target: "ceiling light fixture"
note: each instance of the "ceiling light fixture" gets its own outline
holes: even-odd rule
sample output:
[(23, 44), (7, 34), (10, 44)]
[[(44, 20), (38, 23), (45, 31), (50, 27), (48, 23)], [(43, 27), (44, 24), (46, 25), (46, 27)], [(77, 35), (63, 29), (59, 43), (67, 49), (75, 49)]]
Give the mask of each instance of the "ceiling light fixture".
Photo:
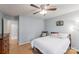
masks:
[(48, 12), (45, 10), (41, 10), (39, 13), (43, 15), (44, 15)]

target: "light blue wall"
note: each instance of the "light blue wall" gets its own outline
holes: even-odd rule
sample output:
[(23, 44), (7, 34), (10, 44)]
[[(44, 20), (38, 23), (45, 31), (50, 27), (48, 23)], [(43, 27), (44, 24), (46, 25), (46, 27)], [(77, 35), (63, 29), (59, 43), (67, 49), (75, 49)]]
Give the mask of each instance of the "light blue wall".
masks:
[[(68, 18), (72, 16), (61, 16), (59, 17), (54, 18), (47, 20), (45, 20), (46, 25), (45, 23), (45, 29), (50, 32), (68, 32), (69, 34), (70, 30), (69, 32), (70, 28), (69, 28), (74, 22), (75, 21), (71, 19), (73, 18)], [(56, 21), (58, 21), (59, 20), (63, 20), (64, 22), (64, 26), (56, 26)]]
[[(72, 47), (73, 48), (79, 51), (79, 30), (73, 29), (75, 30), (71, 32), (70, 27), (73, 25), (76, 27), (75, 23), (77, 23), (74, 21), (79, 20), (79, 11), (74, 11), (76, 12), (73, 12), (63, 15), (52, 18), (45, 20), (45, 29), (50, 32), (66, 32), (71, 34), (72, 36), (72, 45), (71, 43)], [(56, 26), (56, 21), (58, 20), (63, 20), (64, 22), (64, 26)], [(78, 26), (77, 28), (79, 29)], [(78, 25), (79, 25), (79, 24), (78, 23)]]
[(43, 20), (30, 17), (24, 16), (20, 16), (19, 19), (19, 42), (22, 43), (28, 42), (40, 36), (41, 33), (44, 29), (44, 21)]

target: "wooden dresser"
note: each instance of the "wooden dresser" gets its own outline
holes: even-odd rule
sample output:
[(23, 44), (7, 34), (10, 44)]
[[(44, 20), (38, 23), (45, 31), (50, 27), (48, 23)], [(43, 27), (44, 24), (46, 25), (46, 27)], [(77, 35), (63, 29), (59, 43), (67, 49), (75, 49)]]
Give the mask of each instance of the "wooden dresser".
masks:
[(8, 54), (9, 52), (9, 34), (4, 34), (3, 39), (1, 36), (0, 39), (0, 54)]
[(2, 53), (2, 36), (0, 34), (0, 53)]

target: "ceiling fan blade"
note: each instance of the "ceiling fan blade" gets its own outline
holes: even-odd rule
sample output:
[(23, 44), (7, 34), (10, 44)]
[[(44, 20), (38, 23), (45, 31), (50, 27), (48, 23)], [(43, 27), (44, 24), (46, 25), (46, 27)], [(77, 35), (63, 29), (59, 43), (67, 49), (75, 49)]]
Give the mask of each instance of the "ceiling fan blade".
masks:
[(46, 6), (50, 6), (50, 4), (46, 4)]
[(41, 8), (33, 4), (30, 4), (30, 6), (37, 8)]
[(36, 14), (40, 12), (41, 11), (38, 11), (34, 13), (32, 14)]
[(48, 9), (45, 10), (53, 11), (57, 9), (58, 8), (50, 8)]

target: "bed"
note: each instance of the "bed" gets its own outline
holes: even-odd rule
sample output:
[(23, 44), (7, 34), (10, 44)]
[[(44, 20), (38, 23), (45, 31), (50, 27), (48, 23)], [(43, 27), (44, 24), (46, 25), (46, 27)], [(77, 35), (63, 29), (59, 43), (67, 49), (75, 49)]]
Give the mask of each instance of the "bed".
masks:
[[(70, 40), (68, 36), (66, 35), (68, 37), (61, 37), (63, 38), (59, 37), (54, 37), (57, 35), (53, 36), (47, 36), (38, 38), (33, 40), (31, 43), (33, 50), (35, 48), (39, 50), (41, 53), (46, 54), (64, 54), (67, 50), (70, 44)], [(55, 34), (55, 33), (54, 32), (54, 34)]]

